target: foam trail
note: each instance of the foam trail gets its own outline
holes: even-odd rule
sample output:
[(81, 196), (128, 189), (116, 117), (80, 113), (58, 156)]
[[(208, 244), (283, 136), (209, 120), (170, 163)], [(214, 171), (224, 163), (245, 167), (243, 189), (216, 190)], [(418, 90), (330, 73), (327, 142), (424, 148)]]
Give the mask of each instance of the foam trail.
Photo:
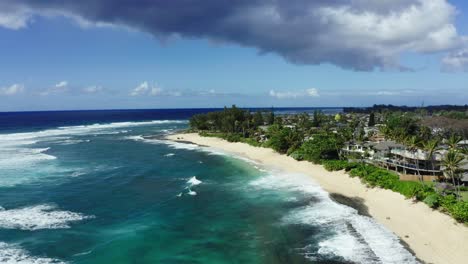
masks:
[[(165, 140), (150, 138), (145, 138), (141, 135), (137, 136), (130, 136), (125, 138), (128, 139), (140, 141), (152, 144), (163, 144), (175, 149), (194, 150), (207, 152), (208, 154), (215, 155), (226, 156), (240, 160), (244, 161), (251, 164), (258, 165), (254, 168), (262, 172), (267, 172), (267, 171), (259, 167), (259, 163), (253, 160), (246, 158), (242, 156), (229, 153), (223, 151), (212, 147), (201, 146), (196, 144), (182, 142), (178, 142), (170, 140)], [(204, 162), (199, 161), (200, 164)]]
[(66, 211), (54, 210), (57, 208), (51, 205), (44, 204), (16, 209), (6, 210), (0, 206), (0, 228), (7, 229), (33, 230), (48, 229), (55, 229), (70, 228), (69, 223), (87, 219), (94, 218), (94, 216), (86, 216), (82, 214)]
[(171, 157), (175, 155), (174, 153), (169, 153), (167, 154), (163, 155), (166, 157)]
[(57, 259), (31, 256), (27, 251), (15, 245), (11, 245), (0, 241), (0, 262), (8, 264), (64, 264), (66, 263)]
[(47, 144), (72, 145), (82, 143), (90, 142), (89, 139), (74, 138), (74, 136), (80, 136), (116, 134), (123, 134), (128, 133), (127, 127), (144, 126), (162, 124), (169, 124), (188, 123), (184, 120), (154, 120), (156, 121), (132, 122), (123, 122), (103, 124), (68, 126), (32, 132), (12, 133), (0, 134), (0, 175), (5, 176), (0, 178), (0, 186), (12, 186), (23, 183), (28, 182), (33, 179), (40, 178), (33, 175), (38, 175), (35, 170), (35, 165), (40, 163), (41, 167), (37, 172), (44, 172), (45, 178), (49, 175), (48, 171), (44, 171), (45, 167), (42, 167), (43, 163), (47, 163), (52, 166), (57, 164), (50, 162), (58, 158), (48, 153), (49, 148), (34, 148), (30, 146), (38, 143)]
[(285, 224), (299, 224), (316, 226), (322, 229), (326, 229), (328, 233), (325, 238), (314, 238), (319, 240), (317, 252), (306, 252), (305, 255), (314, 259), (316, 255), (321, 256), (331, 255), (340, 257), (347, 261), (355, 263), (382, 263), (409, 264), (418, 263), (415, 257), (402, 246), (397, 236), (369, 217), (358, 214), (356, 209), (334, 202), (324, 190), (309, 177), (302, 175), (293, 175), (281, 173), (274, 173), (251, 182), (250, 185), (255, 188), (280, 190), (292, 195), (298, 193), (315, 198), (310, 204), (294, 209), (281, 220)]
[(192, 186), (194, 186), (198, 185), (202, 183), (203, 182), (199, 180), (195, 177), (197, 176), (194, 176), (192, 177), (186, 182)]
[(194, 191), (192, 191), (189, 187), (188, 191), (189, 190), (187, 194), (190, 195), (194, 196), (198, 194)]
[[(187, 123), (187, 120), (153, 120), (155, 121), (135, 122), (122, 122), (103, 124), (84, 125), (74, 126), (67, 126), (61, 127), (54, 129), (50, 129), (33, 132), (14, 133), (8, 134), (1, 134), (0, 139), (0, 145), (8, 144), (19, 145), (19, 144), (23, 145), (32, 144), (36, 143), (38, 139), (41, 139), (69, 135), (88, 135), (94, 132), (98, 133), (102, 133), (103, 130), (128, 127), (141, 126), (160, 124), (172, 124), (170, 123), (178, 124)], [(121, 133), (125, 133), (128, 131), (122, 130)]]
[(3, 147), (0, 145), (1, 152), (0, 153), (0, 169), (9, 169), (16, 168), (20, 166), (28, 165), (34, 163), (45, 161), (55, 160), (57, 158), (52, 155), (44, 153), (50, 149), (48, 148), (27, 148), (21, 147), (17, 148), (9, 147)]

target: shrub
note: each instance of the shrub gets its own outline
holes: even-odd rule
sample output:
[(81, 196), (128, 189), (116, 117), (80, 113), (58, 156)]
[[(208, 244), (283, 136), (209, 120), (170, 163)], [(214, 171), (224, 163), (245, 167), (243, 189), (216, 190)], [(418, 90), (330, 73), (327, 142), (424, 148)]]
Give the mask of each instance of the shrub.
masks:
[(331, 171), (337, 171), (342, 170), (349, 171), (354, 168), (358, 167), (360, 165), (359, 163), (351, 162), (351, 163), (345, 160), (323, 160), (321, 163), (323, 164), (326, 170)]
[(444, 211), (445, 211), (449, 212), (449, 208), (454, 204), (457, 202), (455, 195), (451, 194), (450, 195), (442, 196), (442, 198), (440, 200), (440, 205)]
[(453, 218), (460, 222), (468, 223), (468, 202), (464, 201), (459, 201), (450, 206), (448, 211), (449, 211)]
[(258, 147), (261, 146), (261, 143), (256, 140), (252, 138), (243, 138), (242, 141), (243, 142), (248, 144), (252, 146)]
[(440, 195), (436, 193), (431, 193), (433, 194), (429, 194), (423, 201), (425, 203), (430, 207), (433, 208), (437, 208), (439, 207)]
[(300, 150), (296, 150), (289, 155), (296, 160), (300, 160), (299, 161), (303, 160), (303, 154)]
[(421, 189), (421, 184), (417, 182), (411, 182), (401, 181), (397, 181), (394, 186), (392, 190), (399, 193), (403, 195), (407, 198), (415, 197), (418, 191), (420, 187)]
[(241, 136), (237, 134), (228, 134), (225, 139), (229, 142), (239, 142), (241, 140)]

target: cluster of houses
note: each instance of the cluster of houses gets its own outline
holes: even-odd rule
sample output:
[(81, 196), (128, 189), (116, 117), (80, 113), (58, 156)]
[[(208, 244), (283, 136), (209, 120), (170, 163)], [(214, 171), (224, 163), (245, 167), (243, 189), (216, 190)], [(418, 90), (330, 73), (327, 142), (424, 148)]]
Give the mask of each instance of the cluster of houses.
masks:
[[(384, 140), (378, 140), (376, 141), (357, 142), (353, 141), (347, 142), (341, 150), (342, 154), (353, 160), (360, 160), (384, 168), (398, 172), (401, 180), (417, 180), (422, 179), (425, 181), (434, 181), (444, 177), (444, 169), (442, 165), (442, 161), (447, 151), (447, 147), (443, 147), (430, 156), (428, 152), (420, 149), (414, 150), (410, 150), (405, 146), (394, 141)], [(468, 160), (465, 160), (462, 170), (463, 170), (461, 180), (466, 186), (468, 183)], [(466, 140), (459, 144), (468, 144)]]

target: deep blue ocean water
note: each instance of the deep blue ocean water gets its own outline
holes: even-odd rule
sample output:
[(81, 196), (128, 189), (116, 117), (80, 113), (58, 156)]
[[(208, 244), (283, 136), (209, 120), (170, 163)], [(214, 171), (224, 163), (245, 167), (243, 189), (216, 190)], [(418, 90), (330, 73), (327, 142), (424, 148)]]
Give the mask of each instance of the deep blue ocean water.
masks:
[[(326, 193), (308, 177), (301, 175), (292, 175), (262, 167), (254, 162), (213, 149), (182, 143), (174, 143), (163, 140), (164, 135), (187, 127), (187, 119), (195, 113), (210, 111), (211, 110), (130, 110), (0, 113), (0, 262), (5, 263), (416, 263), (415, 258), (402, 246), (397, 237), (370, 218), (357, 214), (355, 209), (333, 202)], [(291, 112), (296, 109), (274, 109)]]

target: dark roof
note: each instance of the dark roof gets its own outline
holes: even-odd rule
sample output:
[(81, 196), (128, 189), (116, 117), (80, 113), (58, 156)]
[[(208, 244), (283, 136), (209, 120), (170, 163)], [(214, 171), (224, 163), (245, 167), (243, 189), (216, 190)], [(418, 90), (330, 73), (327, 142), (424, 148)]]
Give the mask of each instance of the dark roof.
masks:
[(383, 141), (378, 143), (377, 142), (374, 146), (374, 149), (381, 151), (388, 150), (391, 148), (404, 148), (404, 145), (397, 143), (394, 141)]

